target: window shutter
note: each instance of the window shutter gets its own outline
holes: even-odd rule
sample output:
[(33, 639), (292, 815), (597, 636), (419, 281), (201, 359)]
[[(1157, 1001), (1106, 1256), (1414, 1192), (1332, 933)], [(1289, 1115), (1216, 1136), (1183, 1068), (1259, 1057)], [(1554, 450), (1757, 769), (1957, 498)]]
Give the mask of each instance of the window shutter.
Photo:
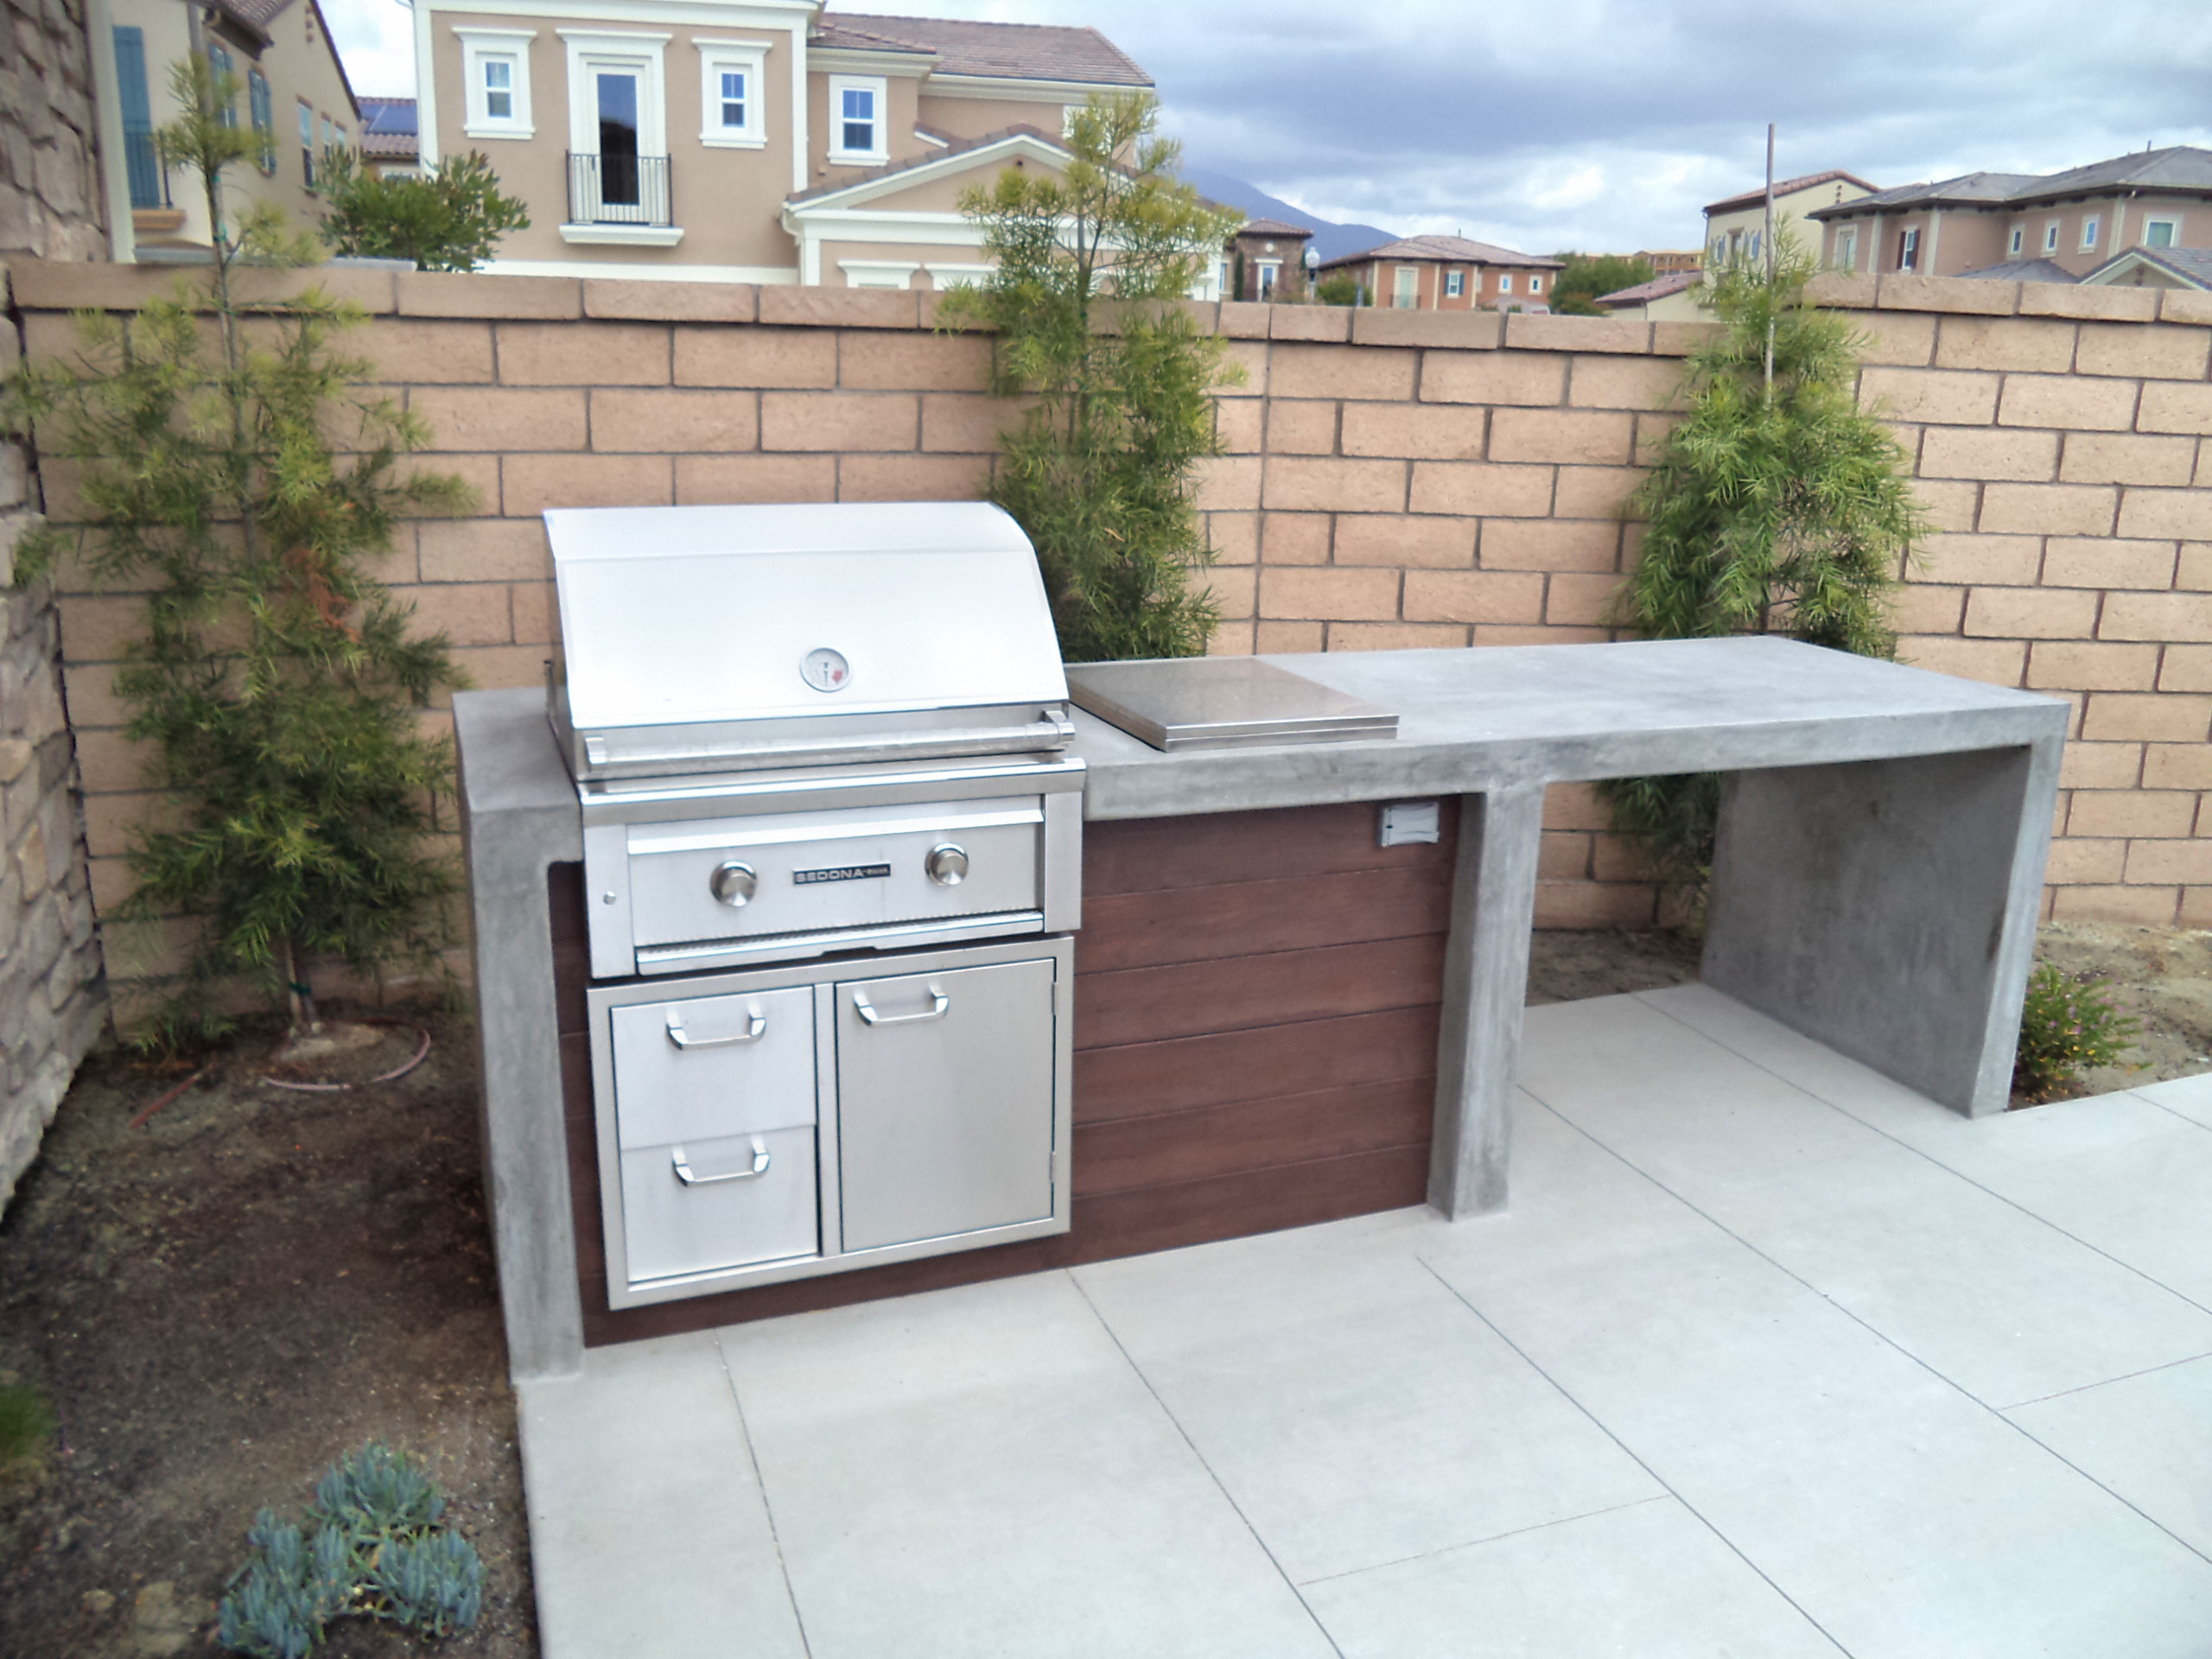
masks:
[(133, 209), (162, 207), (162, 170), (154, 143), (143, 32), (139, 27), (118, 26), (113, 29), (114, 51), (130, 205)]

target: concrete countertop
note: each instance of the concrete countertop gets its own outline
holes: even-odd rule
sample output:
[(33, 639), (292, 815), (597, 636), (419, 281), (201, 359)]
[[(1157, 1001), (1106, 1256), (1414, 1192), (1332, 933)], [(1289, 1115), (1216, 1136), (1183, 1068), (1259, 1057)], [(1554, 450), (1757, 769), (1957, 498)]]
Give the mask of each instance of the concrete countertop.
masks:
[[(1396, 738), (1164, 753), (1079, 710), (1072, 750), (1088, 763), (1084, 816), (1095, 819), (1160, 817), (1440, 794), (1651, 772), (1758, 768), (2006, 747), (2063, 735), (2067, 706), (2056, 700), (1770, 638), (1294, 655), (1264, 659), (1400, 715)], [(527, 864), (582, 858), (575, 794), (546, 723), (543, 690), (529, 689), (463, 693), (454, 698), (466, 798), (479, 832), (496, 822), (506, 855)]]
[(1084, 816), (1092, 819), (1163, 817), (1423, 795), (1486, 791), (1505, 786), (1649, 773), (1759, 768), (2005, 747), (2064, 734), (2067, 707), (2058, 701), (1777, 639), (1733, 639), (1291, 655), (1262, 659), (1401, 715), (1396, 738), (1164, 753), (1080, 710), (1073, 749), (1089, 766)]

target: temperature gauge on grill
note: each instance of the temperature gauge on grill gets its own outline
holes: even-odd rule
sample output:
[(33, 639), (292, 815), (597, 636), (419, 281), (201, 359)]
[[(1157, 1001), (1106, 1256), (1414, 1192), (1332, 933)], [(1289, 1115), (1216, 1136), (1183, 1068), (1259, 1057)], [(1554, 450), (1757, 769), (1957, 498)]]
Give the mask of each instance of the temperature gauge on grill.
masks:
[(819, 647), (809, 652), (801, 661), (802, 677), (810, 687), (822, 692), (833, 692), (842, 690), (850, 682), (851, 671), (848, 660), (833, 648)]

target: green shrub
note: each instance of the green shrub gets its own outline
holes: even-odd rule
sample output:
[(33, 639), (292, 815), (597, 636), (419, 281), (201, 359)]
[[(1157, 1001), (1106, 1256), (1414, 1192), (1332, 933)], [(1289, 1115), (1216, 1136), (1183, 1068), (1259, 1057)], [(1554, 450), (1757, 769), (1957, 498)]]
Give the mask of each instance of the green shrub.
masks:
[(321, 1640), (329, 1622), (346, 1616), (378, 1618), (435, 1638), (474, 1625), (480, 1611), (484, 1570), (473, 1544), (442, 1522), (447, 1498), (435, 1484), (404, 1456), (373, 1441), (329, 1468), (318, 1484), (304, 1529), (263, 1509), (247, 1536), (254, 1554), (233, 1577), (219, 1611), (219, 1638), (225, 1649), (264, 1659), (302, 1659)]
[(2032, 1102), (2047, 1101), (2077, 1079), (2083, 1068), (2112, 1065), (2127, 1043), (2140, 1029), (2139, 1021), (2113, 1007), (2103, 983), (2069, 977), (2050, 963), (2040, 964), (2031, 975), (2024, 1006), (2013, 1082), (2014, 1091)]
[(1149, 95), (1096, 96), (1071, 118), (1065, 143), (1071, 156), (1060, 175), (1007, 168), (990, 188), (969, 188), (959, 200), (994, 265), (985, 281), (948, 292), (938, 309), (940, 326), (994, 330), (993, 391), (1032, 401), (1020, 429), (1007, 433), (986, 498), (1007, 511), (1035, 545), (1064, 658), (1073, 663), (1202, 655), (1217, 615), (1210, 595), (1190, 578), (1211, 556), (1195, 503), (1198, 463), (1224, 452), (1216, 420), (1215, 391), (1242, 377), (1221, 339), (1198, 325), (1184, 302), (1241, 217), (1211, 207), (1174, 175), (1177, 146), (1155, 136), (1159, 106)]

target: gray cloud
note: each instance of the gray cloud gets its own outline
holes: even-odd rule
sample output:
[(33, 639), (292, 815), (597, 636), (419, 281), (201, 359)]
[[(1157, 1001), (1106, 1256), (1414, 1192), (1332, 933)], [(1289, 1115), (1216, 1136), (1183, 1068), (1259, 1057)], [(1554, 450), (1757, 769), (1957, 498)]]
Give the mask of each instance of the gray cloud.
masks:
[[(1777, 168), (1785, 175), (1840, 166), (1887, 186), (1974, 169), (2047, 172), (2156, 143), (2212, 143), (2212, 8), (2200, 0), (2012, 0), (2002, 5), (1930, 0), (1544, 0), (1538, 7), (1491, 8), (1415, 0), (1363, 10), (1332, 0), (867, 0), (863, 8), (1095, 25), (1147, 67), (1160, 85), (1167, 124), (1193, 162), (1230, 173), (1331, 219), (1363, 219), (1402, 231), (1452, 230), (1531, 250), (1696, 245), (1703, 202), (1758, 183), (1767, 120), (1781, 126)], [(405, 66), (406, 12), (391, 0), (325, 0), (362, 91), (402, 92)]]

